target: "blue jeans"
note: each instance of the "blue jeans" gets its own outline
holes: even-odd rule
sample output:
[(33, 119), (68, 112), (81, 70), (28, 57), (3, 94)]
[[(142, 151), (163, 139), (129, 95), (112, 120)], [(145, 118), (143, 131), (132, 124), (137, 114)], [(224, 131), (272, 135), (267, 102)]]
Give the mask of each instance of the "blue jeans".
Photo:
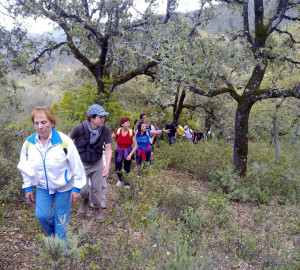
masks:
[(174, 144), (175, 136), (169, 136), (168, 139), (168, 143), (171, 144), (169, 145)]
[[(71, 203), (70, 199), (72, 190), (64, 192), (57, 192), (57, 191), (53, 194), (49, 194), (49, 190), (38, 188), (36, 188), (36, 216), (48, 236), (57, 235), (61, 239), (66, 239), (67, 228), (69, 221), (70, 214), (71, 208)], [(62, 219), (63, 223), (59, 220)]]

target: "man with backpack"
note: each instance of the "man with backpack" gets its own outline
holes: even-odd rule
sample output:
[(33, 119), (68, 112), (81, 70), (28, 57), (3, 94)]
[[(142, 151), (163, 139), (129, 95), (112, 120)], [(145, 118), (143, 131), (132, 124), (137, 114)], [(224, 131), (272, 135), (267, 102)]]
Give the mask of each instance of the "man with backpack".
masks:
[[(78, 125), (70, 132), (69, 136), (73, 139), (75, 139), (75, 143), (85, 169), (87, 179), (90, 179), (91, 186), (89, 185), (89, 181), (87, 181), (86, 185), (82, 188), (80, 193), (82, 198), (84, 201), (79, 210), (79, 214), (86, 214), (89, 204), (90, 191), (91, 192), (92, 202), (94, 209), (94, 217), (96, 220), (103, 221), (102, 208), (106, 208), (106, 200), (105, 196), (106, 186), (106, 178), (108, 175), (110, 167), (112, 155), (111, 142), (112, 144), (111, 132), (110, 128), (105, 125), (105, 116), (109, 114), (99, 104), (94, 104), (87, 110), (87, 120)], [(106, 165), (103, 167), (103, 146), (105, 143), (105, 153)]]

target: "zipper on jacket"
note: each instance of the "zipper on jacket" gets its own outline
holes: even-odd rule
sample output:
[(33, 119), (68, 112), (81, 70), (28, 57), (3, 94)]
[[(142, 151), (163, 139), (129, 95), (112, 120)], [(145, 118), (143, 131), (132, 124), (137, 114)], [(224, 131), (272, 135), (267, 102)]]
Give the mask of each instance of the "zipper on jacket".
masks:
[(45, 153), (44, 157), (45, 155), (44, 159), (43, 156), (41, 152), (37, 147), (38, 152), (39, 151), (43, 161), (44, 172), (46, 180), (46, 184), (47, 190), (49, 190), (48, 183), (48, 179), (46, 170), (46, 166), (45, 162), (46, 158), (46, 155), (49, 149), (50, 149), (54, 146), (52, 144), (45, 152)]
[[(41, 152), (37, 146), (36, 148), (40, 154), (42, 158), (43, 164), (44, 172), (46, 183), (47, 190), (49, 190), (48, 186), (48, 182), (46, 170), (45, 160)], [(45, 153), (45, 158), (46, 156), (46, 152), (47, 152), (49, 148), (48, 148)]]

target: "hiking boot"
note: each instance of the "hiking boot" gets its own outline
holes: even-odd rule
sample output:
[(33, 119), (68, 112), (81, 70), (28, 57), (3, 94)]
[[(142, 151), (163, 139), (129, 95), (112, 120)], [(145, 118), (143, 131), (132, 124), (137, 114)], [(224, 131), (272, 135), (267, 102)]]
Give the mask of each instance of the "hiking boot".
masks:
[(84, 200), (84, 201), (79, 210), (79, 213), (83, 215), (84, 213), (85, 215), (89, 206), (89, 201), (88, 200)]
[[(103, 209), (107, 209), (106, 203), (101, 203), (101, 208)], [(91, 208), (94, 208), (94, 206), (92, 202), (90, 205)]]
[(100, 208), (95, 208), (94, 211), (94, 219), (99, 222), (104, 222), (104, 218), (102, 214), (102, 209)]
[(123, 181), (121, 181), (119, 180), (116, 184), (117, 187), (119, 187), (123, 185)]

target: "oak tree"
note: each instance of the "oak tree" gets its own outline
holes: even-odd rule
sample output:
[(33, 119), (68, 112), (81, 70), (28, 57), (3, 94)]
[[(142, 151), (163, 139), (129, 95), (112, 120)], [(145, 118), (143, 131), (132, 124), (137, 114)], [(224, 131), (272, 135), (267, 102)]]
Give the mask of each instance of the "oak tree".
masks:
[[(278, 62), (287, 66), (290, 74), (298, 74), (299, 79), (299, 55), (296, 50), (299, 50), (299, 40), (289, 30), (286, 25), (282, 26), (284, 22), (299, 22), (298, 10), (300, 3), (286, 0), (272, 1), (256, 0), (252, 1), (248, 0), (225, 0), (219, 2), (224, 2), (232, 6), (233, 5), (241, 12), (243, 23), (242, 31), (235, 34), (227, 45), (229, 49), (234, 47), (231, 58), (240, 60), (239, 61), (227, 59), (229, 61), (224, 61), (224, 57), (220, 58), (219, 64), (222, 63), (223, 69), (222, 73), (220, 68), (216, 78), (212, 73), (211, 77), (215, 79), (214, 85), (209, 90), (201, 88), (196, 84), (190, 86), (190, 90), (201, 95), (213, 97), (228, 92), (237, 103), (237, 107), (235, 119), (234, 158), (234, 166), (241, 176), (245, 176), (247, 169), (248, 141), (249, 116), (252, 106), (258, 101), (271, 98), (288, 97), (300, 98), (300, 85), (299, 80), (283, 86), (278, 83), (274, 83), (276, 78), (281, 76), (279, 72), (274, 72), (269, 79), (266, 75), (271, 68), (272, 64)], [(235, 85), (238, 81), (240, 74), (247, 74), (244, 84)], [(273, 37), (280, 34), (280, 41), (275, 43)], [(236, 44), (239, 44), (241, 52), (236, 50)], [(254, 23), (249, 19), (254, 17)], [(240, 54), (243, 49), (244, 53)], [(251, 12), (253, 16), (249, 16)], [(253, 6), (252, 10), (249, 8)]]

